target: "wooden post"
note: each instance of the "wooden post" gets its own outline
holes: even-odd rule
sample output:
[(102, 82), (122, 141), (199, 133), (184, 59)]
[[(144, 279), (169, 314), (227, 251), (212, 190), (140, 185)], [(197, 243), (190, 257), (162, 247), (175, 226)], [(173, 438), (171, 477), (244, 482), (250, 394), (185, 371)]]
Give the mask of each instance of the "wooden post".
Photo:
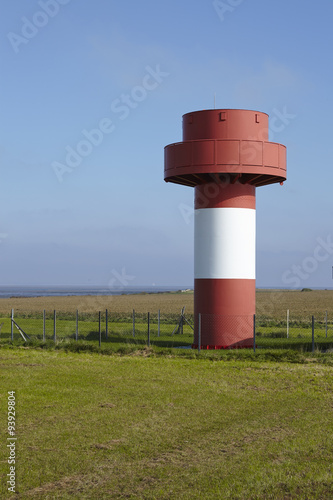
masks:
[(181, 311), (180, 327), (179, 332), (181, 334), (183, 334), (183, 328), (184, 320), (185, 306), (184, 306)]
[(133, 325), (132, 327), (133, 337), (135, 337), (135, 311), (133, 308), (133, 321), (132, 319)]
[(43, 313), (43, 341), (45, 341), (46, 337), (46, 312), (44, 308)]
[(158, 310), (158, 338), (160, 335), (160, 310)]
[[(11, 321), (11, 339), (13, 342), (14, 336), (13, 325), (13, 321)], [(15, 319), (14, 318), (14, 309), (12, 309), (11, 312), (11, 320)]]
[(101, 347), (101, 311), (99, 311), (99, 347)]
[(56, 343), (56, 310), (54, 310), (54, 333), (53, 331), (54, 335), (53, 335), (54, 337), (54, 343)]

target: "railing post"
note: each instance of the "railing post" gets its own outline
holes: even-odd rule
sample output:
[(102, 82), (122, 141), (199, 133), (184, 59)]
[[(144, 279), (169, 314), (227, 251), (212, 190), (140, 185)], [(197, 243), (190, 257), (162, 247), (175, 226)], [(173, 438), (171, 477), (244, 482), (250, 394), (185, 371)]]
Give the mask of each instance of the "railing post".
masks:
[(256, 350), (256, 316), (254, 313), (253, 318), (253, 349), (255, 353)]
[(106, 315), (105, 317), (106, 319), (105, 318), (106, 326), (106, 339), (108, 339), (108, 309), (106, 309), (105, 314)]
[(289, 337), (289, 308), (287, 311), (287, 340)]
[(148, 348), (150, 345), (150, 314), (148, 311)]
[(314, 316), (312, 316), (312, 353), (313, 353), (315, 349), (314, 338)]
[(76, 341), (78, 341), (78, 329), (79, 319), (78, 308), (76, 311)]
[(325, 316), (325, 336), (327, 340), (327, 333), (328, 327), (327, 323), (328, 319), (328, 314), (326, 309)]

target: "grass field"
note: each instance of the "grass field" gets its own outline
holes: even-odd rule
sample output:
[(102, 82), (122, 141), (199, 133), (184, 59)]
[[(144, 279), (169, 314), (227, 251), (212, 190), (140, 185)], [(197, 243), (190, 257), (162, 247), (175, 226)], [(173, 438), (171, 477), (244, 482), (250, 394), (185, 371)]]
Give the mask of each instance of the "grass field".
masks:
[[(228, 499), (251, 500), (322, 499), (333, 498), (333, 483), (331, 459), (333, 450), (333, 352), (308, 354), (306, 343), (298, 339), (307, 331), (305, 322), (314, 314), (319, 319), (326, 309), (330, 320), (333, 316), (333, 291), (290, 292), (257, 291), (257, 311), (264, 310), (262, 327), (258, 329), (258, 350), (216, 351), (197, 351), (171, 348), (192, 341), (192, 331), (186, 326), (183, 335), (174, 335), (170, 344), (170, 322), (161, 323), (161, 336), (157, 339), (156, 322), (151, 325), (152, 347), (147, 347), (146, 325), (138, 323), (136, 337), (132, 338), (130, 315), (133, 308), (140, 314), (160, 310), (166, 317), (177, 316), (184, 305), (189, 316), (193, 311), (193, 293), (179, 293), (109, 297), (44, 297), (25, 299), (0, 299), (2, 334), (9, 329), (11, 307), (20, 318), (20, 327), (42, 332), (41, 310), (47, 310), (46, 332), (52, 338), (52, 310), (58, 310), (57, 343), (25, 343), (0, 343), (0, 391), (1, 395), (0, 438), (6, 444), (7, 391), (16, 391), (17, 418), (16, 496), (9, 495), (6, 488), (8, 450), (1, 446), (0, 467), (1, 475), (0, 498), (45, 499)], [(99, 350), (96, 332), (96, 312), (107, 308), (116, 316), (110, 324), (108, 343), (104, 340)], [(266, 334), (280, 335), (285, 326), (280, 326), (288, 307), (295, 322), (295, 336), (288, 341), (293, 350), (277, 350), (285, 341), (280, 338), (265, 338)], [(78, 308), (82, 314), (80, 330), (91, 342), (63, 342), (61, 335), (73, 337), (76, 328), (71, 316)], [(322, 326), (319, 322), (316, 326), (325, 342)]]
[[(94, 312), (107, 309), (120, 313), (130, 313), (134, 308), (137, 313), (157, 312), (160, 308), (162, 314), (179, 313), (182, 307), (186, 306), (186, 313), (193, 314), (193, 293), (162, 293), (158, 294), (145, 294), (110, 296), (83, 296), (12, 298), (0, 299), (0, 315), (10, 314), (12, 307), (18, 313), (24, 312), (29, 313), (46, 311), (51, 312), (55, 309), (60, 312), (75, 312), (78, 308), (79, 312)], [(327, 309), (329, 318), (333, 318), (333, 290), (314, 290), (309, 292), (278, 290), (257, 290), (256, 299), (256, 315), (279, 320), (286, 318), (286, 310), (290, 309), (290, 318), (299, 319), (309, 318), (312, 314), (317, 318), (323, 318)]]
[[(28, 499), (241, 499), (245, 500), (326, 499), (333, 497), (332, 456), (333, 357), (325, 358), (319, 355), (304, 357), (302, 363), (254, 361), (248, 352), (242, 361), (242, 352), (227, 353), (221, 362), (202, 357), (191, 359), (169, 356), (157, 357), (147, 349), (140, 356), (106, 357), (95, 354), (79, 354), (11, 348), (0, 350), (1, 378), (1, 441), (6, 444), (6, 407), (7, 391), (16, 390), (17, 416), (17, 498)], [(2, 445), (0, 498), (11, 498), (6, 491), (7, 458), (6, 448)]]

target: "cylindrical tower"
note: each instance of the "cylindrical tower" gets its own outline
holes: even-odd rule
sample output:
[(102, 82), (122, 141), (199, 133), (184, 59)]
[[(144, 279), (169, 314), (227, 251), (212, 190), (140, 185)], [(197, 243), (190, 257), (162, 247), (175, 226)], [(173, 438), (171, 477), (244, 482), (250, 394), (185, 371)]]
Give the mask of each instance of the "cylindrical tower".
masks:
[(194, 346), (198, 345), (198, 324), (199, 312), (201, 319), (201, 347), (206, 348), (248, 347), (253, 345), (253, 315), (255, 311), (255, 187), (278, 182), (282, 183), (286, 178), (286, 147), (280, 144), (268, 142), (268, 115), (257, 111), (220, 109), (193, 112), (183, 115), (183, 142), (169, 145), (165, 147), (165, 181), (195, 187), (194, 307), (195, 321)]

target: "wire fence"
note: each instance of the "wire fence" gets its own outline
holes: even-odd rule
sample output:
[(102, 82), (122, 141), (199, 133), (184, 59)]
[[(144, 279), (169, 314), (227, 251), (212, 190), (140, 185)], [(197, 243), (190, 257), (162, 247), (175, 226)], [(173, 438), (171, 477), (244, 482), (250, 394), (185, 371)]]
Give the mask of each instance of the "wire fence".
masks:
[(326, 311), (321, 317), (310, 316), (303, 319), (293, 319), (287, 310), (286, 320), (275, 321), (262, 318), (256, 318), (254, 330), (255, 342), (257, 346), (263, 348), (267, 347), (288, 348), (301, 348), (305, 350), (312, 351), (317, 349), (322, 350), (328, 350), (333, 349), (333, 320), (329, 319)]
[(333, 320), (329, 319), (326, 310), (320, 319), (310, 316), (302, 319), (297, 318), (293, 319), (288, 310), (285, 320), (275, 320), (261, 316), (233, 316), (205, 314), (200, 314), (194, 336), (194, 343), (193, 347), (201, 349), (247, 348), (260, 349), (268, 348), (273, 349), (295, 349), (314, 352), (316, 350), (326, 351), (333, 350)]
[[(159, 311), (155, 313), (138, 313), (134, 310), (130, 313), (113, 313), (108, 310), (91, 313), (87, 313), (76, 311), (72, 313), (63, 313), (55, 311), (29, 314), (25, 313), (15, 313), (13, 309), (6, 317), (0, 317), (0, 341), (10, 341), (19, 340), (28, 341), (32, 340), (56, 342), (85, 341), (106, 342), (148, 344), (154, 341), (162, 344), (168, 341), (172, 344), (193, 342), (193, 316), (181, 314), (163, 314)], [(177, 339), (180, 335), (182, 340), (178, 342)]]
[[(64, 342), (98, 342), (100, 346), (104, 343), (133, 343), (143, 345), (155, 345), (163, 347), (175, 347), (184, 346), (204, 349), (249, 347), (255, 350), (267, 348), (314, 350), (333, 350), (333, 318), (329, 318), (325, 310), (321, 317), (295, 318), (287, 310), (285, 320), (274, 320), (263, 317), (250, 316), (244, 317), (209, 315), (201, 314), (196, 318), (191, 314), (185, 315), (184, 307), (180, 314), (175, 314), (156, 312), (138, 313), (134, 310), (129, 313), (118, 313), (107, 310), (88, 313), (77, 311), (71, 313), (53, 312), (29, 313), (14, 313), (14, 309), (8, 315), (0, 317), (0, 342), (4, 342), (21, 340), (25, 342), (35, 341), (59, 343)], [(213, 331), (216, 340), (214, 345), (208, 345)]]

